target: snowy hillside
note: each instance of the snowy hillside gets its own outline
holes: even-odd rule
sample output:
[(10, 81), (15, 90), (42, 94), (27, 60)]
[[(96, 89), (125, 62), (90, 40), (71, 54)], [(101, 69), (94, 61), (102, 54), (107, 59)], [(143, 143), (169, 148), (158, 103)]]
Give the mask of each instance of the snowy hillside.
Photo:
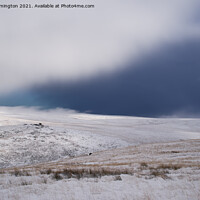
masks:
[(34, 200), (92, 199), (149, 199), (153, 200), (168, 199), (189, 199), (196, 200), (200, 199), (200, 119), (168, 118), (143, 118), (119, 116), (105, 116), (75, 113), (75, 112), (60, 109), (47, 111), (40, 111), (36, 109), (20, 108), (0, 108), (0, 200), (21, 200), (25, 199)]
[(50, 199), (55, 200), (70, 199), (68, 200), (106, 199), (117, 200), (126, 199), (137, 200), (141, 199), (148, 200), (158, 200), (162, 199), (181, 200), (199, 200), (200, 194), (200, 140), (189, 140), (180, 142), (162, 143), (134, 146), (136, 147), (128, 147), (94, 153), (90, 156), (83, 156), (74, 158), (66, 159), (62, 161), (45, 163), (37, 165), (0, 170), (0, 200), (13, 199), (11, 200), (24, 199), (35, 200), (39, 199), (46, 200)]
[(62, 128), (45, 126), (41, 124), (27, 124), (23, 125), (6, 126), (0, 127), (0, 168), (22, 165), (26, 165), (44, 162), (58, 160), (62, 158), (78, 156), (83, 155), (87, 155), (94, 152), (118, 147), (127, 146), (127, 143), (116, 138), (116, 139), (105, 136), (101, 136), (88, 132), (82, 131), (78, 131), (70, 130)]
[(96, 115), (76, 113), (72, 111), (61, 109), (42, 111), (32, 108), (17, 107), (15, 108), (0, 107), (0, 125), (3, 126), (10, 125), (14, 125), (33, 124), (42, 122), (44, 125), (52, 127), (64, 128), (68, 130), (83, 131), (91, 132), (91, 133), (120, 139), (125, 141), (131, 144), (138, 144), (160, 142), (175, 141), (189, 139), (200, 139), (200, 119), (198, 118), (153, 118), (125, 117), (127, 116), (112, 116)]

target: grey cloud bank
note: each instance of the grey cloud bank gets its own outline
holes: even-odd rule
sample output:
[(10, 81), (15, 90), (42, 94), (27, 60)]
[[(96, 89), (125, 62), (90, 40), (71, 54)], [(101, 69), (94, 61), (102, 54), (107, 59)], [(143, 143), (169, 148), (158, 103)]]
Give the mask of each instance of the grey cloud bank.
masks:
[(200, 40), (190, 40), (174, 45), (170, 45), (164, 48), (161, 48), (144, 59), (137, 62), (129, 63), (125, 68), (114, 73), (101, 75), (85, 80), (81, 80), (76, 82), (58, 81), (53, 81), (46, 84), (39, 85), (28, 90), (13, 93), (9, 96), (0, 99), (0, 105), (9, 106), (15, 106), (19, 105), (24, 106), (39, 106), (44, 109), (52, 109), (59, 107), (71, 109), (81, 112), (87, 112), (99, 114), (103, 114), (141, 116), (152, 117), (169, 116), (196, 117), (200, 116), (200, 59), (199, 55), (200, 49)]
[[(195, 18), (197, 16), (200, 6), (199, 1), (195, 0), (186, 1), (182, 0), (166, 1), (160, 1), (156, 0), (150, 1), (126, 1), (126, 3), (119, 0), (95, 0), (95, 9), (85, 10), (1, 10), (0, 15), (1, 19), (0, 38), (0, 94), (2, 95), (11, 93), (18, 90), (28, 89), (36, 84), (42, 84), (52, 80), (71, 81), (77, 81), (84, 78), (90, 78), (100, 73), (113, 72), (116, 70), (123, 69), (130, 61), (135, 62), (139, 59), (143, 58), (147, 54), (154, 51), (161, 46), (190, 38), (199, 38), (199, 25)], [(91, 1), (84, 1), (84, 3), (91, 4)], [(8, 3), (12, 3), (15, 1), (2, 1)], [(35, 3), (40, 1), (27, 1)], [(50, 3), (55, 1), (47, 1)]]

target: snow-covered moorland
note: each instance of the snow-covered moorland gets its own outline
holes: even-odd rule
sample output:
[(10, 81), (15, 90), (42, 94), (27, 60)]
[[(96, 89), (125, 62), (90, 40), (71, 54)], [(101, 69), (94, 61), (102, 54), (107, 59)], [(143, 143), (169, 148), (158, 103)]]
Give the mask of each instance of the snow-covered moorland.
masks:
[(127, 143), (116, 138), (116, 139), (104, 136), (100, 136), (89, 132), (70, 130), (63, 128), (45, 126), (42, 124), (26, 124), (22, 125), (6, 126), (0, 127), (0, 168), (39, 163), (49, 161), (53, 161), (58, 160), (62, 158), (68, 157), (72, 157), (82, 155), (87, 155), (92, 152), (100, 151), (112, 148), (121, 147), (127, 145)]
[(27, 199), (34, 200), (40, 199), (44, 200), (51, 199), (133, 199), (200, 199), (200, 119), (168, 118), (145, 118), (114, 116), (103, 116), (77, 113), (60, 109), (47, 111), (40, 111), (36, 109), (19, 108), (0, 108), (0, 200), (12, 199), (17, 200)]

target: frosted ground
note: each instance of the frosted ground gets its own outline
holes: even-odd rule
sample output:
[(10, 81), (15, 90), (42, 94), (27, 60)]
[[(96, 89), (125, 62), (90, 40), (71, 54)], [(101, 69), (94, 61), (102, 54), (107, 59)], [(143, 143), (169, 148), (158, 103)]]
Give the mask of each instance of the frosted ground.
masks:
[(73, 157), (81, 155), (87, 155), (94, 152), (114, 148), (125, 146), (127, 145), (127, 143), (118, 139), (102, 136), (88, 132), (81, 131), (75, 130), (70, 130), (63, 128), (45, 126), (41, 124), (23, 124), (25, 125), (4, 126), (0, 128), (0, 168), (10, 167), (14, 166), (27, 165), (39, 163), (49, 161), (53, 161), (68, 157)]
[(200, 199), (200, 119), (172, 118), (146, 118), (115, 116), (105, 116), (75, 113), (77, 112), (58, 109), (46, 111), (42, 111), (32, 108), (8, 108), (0, 107), (0, 200), (11, 199), (46, 199), (149, 199)]

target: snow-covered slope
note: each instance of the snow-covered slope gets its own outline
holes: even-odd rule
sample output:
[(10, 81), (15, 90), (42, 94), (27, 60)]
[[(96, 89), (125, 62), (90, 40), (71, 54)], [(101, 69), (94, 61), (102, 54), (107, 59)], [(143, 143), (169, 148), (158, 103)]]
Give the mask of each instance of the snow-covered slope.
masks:
[(68, 129), (66, 130), (86, 131), (93, 133), (96, 133), (102, 136), (107, 136), (120, 139), (125, 141), (131, 144), (152, 143), (157, 142), (162, 142), (182, 140), (189, 139), (200, 139), (200, 118), (193, 118), (148, 118), (130, 117), (122, 116), (110, 116), (96, 115), (76, 113), (75, 112), (62, 109), (51, 110), (47, 111), (42, 111), (32, 108), (23, 108), (19, 107), (15, 108), (8, 108), (0, 107), (0, 125), (22, 125), (25, 123), (30, 124), (39, 123), (41, 122), (45, 125), (56, 127), (62, 127)]
[(60, 109), (55, 110), (43, 111), (31, 108), (22, 108), (0, 108), (0, 200), (21, 200), (25, 199), (36, 200), (43, 200), (50, 199), (54, 200), (65, 199), (73, 200), (86, 199), (146, 199), (150, 200), (171, 199), (177, 199), (184, 200), (189, 199), (196, 200), (200, 199), (200, 119), (170, 118), (145, 118), (118, 116), (109, 116), (82, 114)]
[(90, 132), (74, 130), (69, 130), (65, 128), (51, 127), (40, 124), (26, 124), (22, 125), (4, 126), (0, 127), (0, 168), (10, 167), (14, 166), (25, 165), (58, 160), (62, 158), (71, 157), (82, 155), (87, 155), (94, 152), (118, 147), (127, 146), (127, 143), (119, 139), (112, 138), (107, 136), (101, 136)]
[(200, 140), (190, 140), (186, 141), (165, 143), (149, 144), (122, 148), (94, 153), (90, 156), (82, 156), (74, 158), (66, 159), (62, 161), (52, 162), (16, 168), (5, 169), (0, 171), (0, 199), (5, 200), (9, 199), (14, 200), (22, 200), (24, 199), (35, 200), (39, 199), (44, 200), (61, 200), (65, 199), (70, 200), (107, 199), (114, 200), (129, 199), (138, 200), (142, 199), (147, 200), (158, 200), (162, 199), (181, 200), (199, 200), (200, 194)]
[(35, 109), (21, 108), (6, 108), (0, 108), (0, 168), (22, 165), (34, 164), (42, 162), (58, 160), (66, 157), (70, 157), (87, 154), (112, 148), (148, 143), (176, 141), (191, 139), (200, 139), (200, 119), (181, 119), (177, 118), (171, 119), (157, 118), (159, 119), (147, 118), (142, 118), (118, 116), (107, 116), (84, 114), (76, 113), (63, 110), (39, 111)]

